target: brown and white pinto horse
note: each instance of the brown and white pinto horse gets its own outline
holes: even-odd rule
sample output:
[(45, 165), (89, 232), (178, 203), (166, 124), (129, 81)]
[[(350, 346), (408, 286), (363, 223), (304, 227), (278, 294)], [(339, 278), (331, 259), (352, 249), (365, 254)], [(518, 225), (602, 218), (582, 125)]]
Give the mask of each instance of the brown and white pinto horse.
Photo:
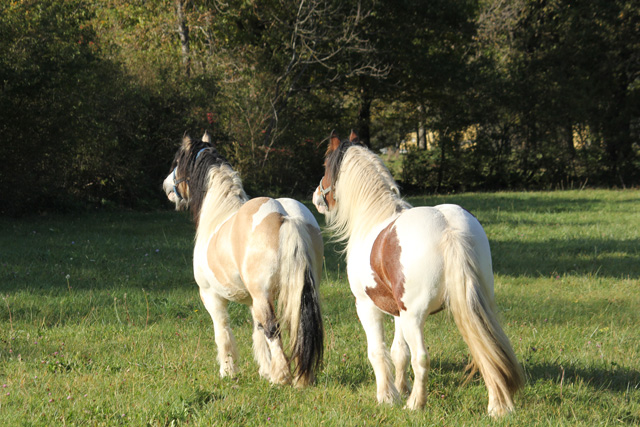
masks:
[[(192, 141), (189, 137), (185, 137), (172, 165), (172, 171), (164, 181), (163, 188), (169, 200), (175, 203), (177, 209), (191, 208), (197, 228), (193, 260), (195, 280), (199, 286), (201, 298), (213, 321), (221, 376), (234, 375), (237, 371), (237, 349), (230, 325), (227, 307), (229, 301), (244, 303), (250, 307), (253, 318), (253, 352), (258, 363), (260, 375), (277, 384), (291, 383), (292, 377), (289, 362), (283, 350), (280, 326), (288, 327), (290, 353), (294, 368), (293, 379), (296, 386), (305, 386), (313, 381), (315, 372), (321, 363), (323, 352), (323, 327), (317, 288), (321, 274), (323, 251), (323, 242), (317, 221), (305, 206), (291, 198), (274, 199), (262, 197), (249, 200), (243, 189), (240, 177), (218, 153), (206, 133), (202, 141)], [(276, 298), (278, 302), (278, 317), (274, 310)]]
[[(379, 157), (357, 142), (357, 136), (352, 133), (349, 141), (342, 142), (332, 135), (325, 162), (325, 173), (313, 197), (317, 210), (326, 215), (328, 227), (339, 241), (346, 241), (346, 259), (349, 284), (356, 299), (357, 312), (366, 334), (368, 345), (368, 356), (375, 372), (378, 402), (396, 402), (400, 392), (408, 392), (406, 369), (410, 358), (414, 374), (414, 385), (406, 405), (410, 409), (423, 408), (426, 402), (426, 389), (430, 360), (423, 338), (423, 327), (427, 316), (447, 307), (472, 354), (472, 374), (480, 370), (489, 393), (488, 413), (494, 417), (513, 411), (512, 395), (523, 385), (523, 374), (510, 343), (496, 317), (491, 256), (488, 240), (481, 226), (475, 217), (457, 205), (444, 205), (414, 208), (400, 197), (398, 186)], [(390, 355), (395, 367), (395, 382), (392, 376), (391, 363), (383, 338), (383, 317), (385, 313), (395, 316), (395, 334)]]

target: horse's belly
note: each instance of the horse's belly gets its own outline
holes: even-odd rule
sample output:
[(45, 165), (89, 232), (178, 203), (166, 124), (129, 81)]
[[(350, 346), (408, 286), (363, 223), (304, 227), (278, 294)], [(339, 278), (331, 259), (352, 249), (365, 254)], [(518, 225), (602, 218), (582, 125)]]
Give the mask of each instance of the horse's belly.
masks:
[[(387, 274), (374, 267), (379, 266), (379, 260), (392, 261), (387, 254), (380, 254), (376, 257), (371, 251), (377, 252), (376, 248), (377, 236), (384, 233), (390, 222), (393, 226), (393, 218), (380, 225), (366, 238), (358, 245), (354, 245), (350, 251), (347, 262), (347, 271), (351, 290), (357, 301), (361, 303), (366, 301), (374, 305), (383, 312), (395, 316), (399, 315), (400, 310), (405, 308), (400, 299), (404, 283), (401, 277), (391, 274)], [(395, 274), (399, 270), (394, 270)]]
[(236, 302), (248, 303), (251, 299), (250, 295), (241, 278), (239, 272), (221, 274), (219, 271), (217, 276), (208, 264), (198, 264), (194, 263), (194, 270), (196, 281), (200, 288), (207, 289), (228, 300)]
[(226, 299), (230, 301), (245, 303), (249, 303), (251, 299), (250, 295), (246, 288), (238, 276), (238, 282), (227, 283), (223, 284), (214, 282), (212, 283), (212, 287), (217, 294)]
[(194, 276), (200, 288), (209, 290), (222, 297), (230, 301), (247, 303), (251, 298), (249, 293), (244, 284), (240, 273), (232, 256), (231, 251), (216, 244), (215, 235), (205, 243), (196, 242), (196, 246), (194, 252)]
[(443, 275), (444, 267), (443, 256), (440, 244), (446, 223), (440, 214), (432, 212), (416, 212), (412, 210), (407, 212), (406, 216), (401, 216), (397, 223), (397, 231), (402, 250), (400, 261), (407, 283), (404, 297), (409, 310), (414, 306), (424, 308), (430, 313), (439, 309), (442, 305), (444, 294), (444, 286)]

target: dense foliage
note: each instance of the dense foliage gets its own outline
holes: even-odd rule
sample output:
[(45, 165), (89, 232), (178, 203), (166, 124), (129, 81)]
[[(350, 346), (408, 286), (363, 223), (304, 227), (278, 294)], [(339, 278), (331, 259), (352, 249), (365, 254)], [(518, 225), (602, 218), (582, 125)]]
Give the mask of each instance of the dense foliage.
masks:
[(293, 2), (282, 0), (132, 0), (13, 0), (0, 3), (0, 184), (0, 210), (6, 214), (105, 205), (140, 207), (155, 206), (163, 200), (159, 188), (182, 133), (213, 132), (220, 148), (241, 172), (249, 193), (307, 196), (321, 175), (322, 141), (333, 128), (344, 134), (354, 127), (371, 148), (400, 147), (411, 131), (417, 135), (416, 145), (396, 159), (397, 173), (405, 188), (443, 192), (470, 189), (557, 188), (588, 185), (624, 187), (640, 185), (639, 123), (640, 111), (640, 11), (631, 0), (573, 2), (566, 0), (473, 0), (457, 1), (302, 0)]

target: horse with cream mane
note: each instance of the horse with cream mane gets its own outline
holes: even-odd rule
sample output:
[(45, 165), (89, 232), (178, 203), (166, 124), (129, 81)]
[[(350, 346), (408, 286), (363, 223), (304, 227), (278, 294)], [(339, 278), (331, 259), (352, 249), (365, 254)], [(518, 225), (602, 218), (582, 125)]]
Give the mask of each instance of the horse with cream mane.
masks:
[[(315, 374), (321, 363), (323, 352), (323, 325), (319, 302), (318, 289), (322, 265), (323, 243), (318, 223), (308, 209), (297, 201), (286, 198), (275, 199), (264, 197), (249, 199), (244, 190), (239, 175), (217, 151), (207, 133), (200, 141), (193, 141), (187, 135), (176, 154), (169, 174), (164, 181), (163, 188), (169, 200), (175, 203), (177, 210), (190, 208), (197, 227), (193, 260), (194, 274), (202, 300), (213, 321), (221, 376), (233, 376), (237, 371), (238, 355), (227, 308), (229, 300), (249, 305), (253, 320), (253, 354), (258, 363), (260, 375), (277, 384), (293, 383), (298, 386), (305, 386), (313, 382)], [(288, 329), (290, 356), (285, 355), (281, 333)], [(290, 361), (294, 365), (292, 376)]]
[[(509, 341), (497, 319), (491, 256), (488, 239), (478, 220), (460, 206), (448, 204), (431, 207), (413, 207), (401, 198), (398, 186), (380, 158), (358, 143), (357, 136), (352, 132), (350, 139), (342, 142), (335, 135), (331, 137), (325, 160), (325, 173), (312, 199), (319, 212), (325, 214), (329, 229), (337, 240), (346, 243), (345, 251), (349, 284), (356, 301), (357, 314), (365, 331), (368, 345), (368, 356), (374, 370), (377, 384), (377, 401), (381, 402), (398, 402), (400, 393), (409, 393), (406, 370), (410, 360), (414, 375), (414, 384), (406, 405), (410, 410), (425, 407), (427, 395), (426, 390), (430, 359), (424, 344), (423, 327), (428, 316), (448, 308), (472, 356), (470, 377), (478, 370), (483, 376), (488, 392), (488, 414), (498, 417), (514, 410), (513, 395), (523, 384), (523, 373)], [(386, 313), (395, 317), (395, 333), (390, 355), (384, 343), (383, 317)], [(395, 366), (395, 379), (392, 373), (391, 363)]]

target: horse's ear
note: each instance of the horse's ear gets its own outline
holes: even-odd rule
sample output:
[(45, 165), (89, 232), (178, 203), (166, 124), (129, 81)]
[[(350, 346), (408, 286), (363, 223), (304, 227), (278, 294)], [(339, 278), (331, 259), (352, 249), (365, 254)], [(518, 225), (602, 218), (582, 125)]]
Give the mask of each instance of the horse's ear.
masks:
[(327, 152), (329, 153), (335, 151), (340, 145), (340, 140), (335, 131), (332, 131)]
[(204, 130), (204, 135), (202, 135), (202, 142), (204, 142), (204, 143), (215, 147), (215, 145), (211, 140), (211, 135), (208, 130)]
[(349, 141), (353, 143), (360, 143), (358, 135), (356, 134), (354, 130), (351, 130), (350, 136), (349, 137)]
[(183, 137), (182, 142), (182, 149), (186, 151), (190, 150), (192, 145), (192, 141), (190, 136), (187, 134), (186, 133)]

